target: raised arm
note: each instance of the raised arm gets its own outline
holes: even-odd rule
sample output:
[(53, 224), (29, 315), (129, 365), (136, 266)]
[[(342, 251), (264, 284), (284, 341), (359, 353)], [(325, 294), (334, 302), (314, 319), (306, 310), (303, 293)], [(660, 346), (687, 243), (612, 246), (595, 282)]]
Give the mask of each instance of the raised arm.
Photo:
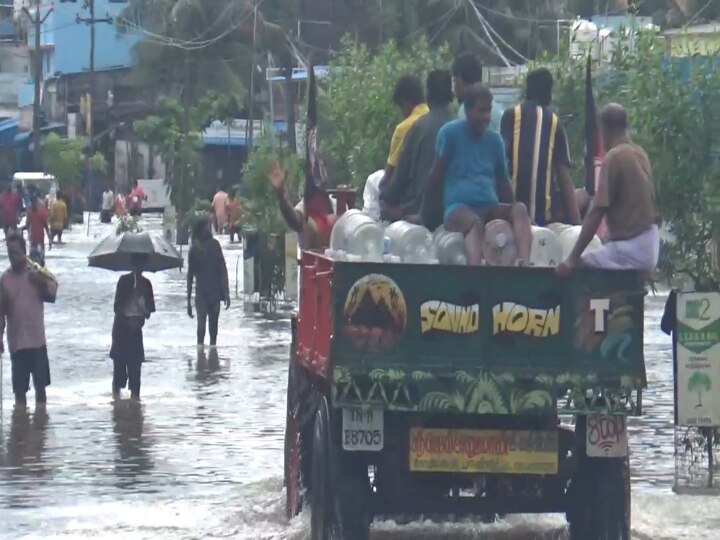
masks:
[(303, 217), (301, 213), (297, 211), (287, 197), (285, 186), (287, 173), (282, 171), (274, 160), (270, 166), (271, 168), (268, 177), (271, 188), (276, 192), (278, 199), (280, 211), (286, 223), (290, 229), (300, 234), (303, 229)]

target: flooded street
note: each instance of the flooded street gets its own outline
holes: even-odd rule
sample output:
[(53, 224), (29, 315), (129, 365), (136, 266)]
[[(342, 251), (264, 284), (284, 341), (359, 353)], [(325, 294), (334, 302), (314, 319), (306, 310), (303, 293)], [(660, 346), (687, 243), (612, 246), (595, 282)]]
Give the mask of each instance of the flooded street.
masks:
[[(65, 244), (48, 252), (47, 265), (61, 283), (57, 302), (45, 311), (52, 379), (46, 413), (13, 411), (9, 362), (4, 356), (3, 411), (0, 426), (0, 539), (39, 538), (78, 538), (189, 539), (212, 538), (265, 539), (303, 539), (309, 534), (307, 514), (289, 524), (285, 521), (282, 470), (289, 321), (244, 313), (238, 299), (221, 315), (218, 354), (199, 355), (195, 345), (195, 322), (185, 315), (185, 275), (175, 271), (149, 275), (155, 291), (157, 310), (145, 328), (146, 362), (143, 367), (142, 406), (133, 406), (125, 399), (114, 405), (110, 397), (112, 365), (108, 358), (114, 291), (119, 274), (87, 267), (87, 253), (112, 227), (100, 225), (93, 215), (89, 238), (84, 225), (76, 225)], [(658, 331), (665, 297), (648, 297), (645, 346), (650, 387), (644, 396), (645, 417), (630, 420), (633, 482), (633, 537), (640, 539), (713, 539), (720, 524), (720, 498), (676, 497), (671, 491), (673, 472), (672, 375), (670, 340)], [(418, 523), (402, 528), (390, 523), (377, 524), (372, 538), (386, 540), (479, 538), (548, 539), (565, 537), (563, 516), (513, 516), (494, 525)], [(231, 291), (235, 291), (236, 267), (241, 251), (226, 244), (223, 238)], [(159, 222), (151, 217), (145, 228), (158, 229)], [(8, 266), (3, 242), (0, 269)]]

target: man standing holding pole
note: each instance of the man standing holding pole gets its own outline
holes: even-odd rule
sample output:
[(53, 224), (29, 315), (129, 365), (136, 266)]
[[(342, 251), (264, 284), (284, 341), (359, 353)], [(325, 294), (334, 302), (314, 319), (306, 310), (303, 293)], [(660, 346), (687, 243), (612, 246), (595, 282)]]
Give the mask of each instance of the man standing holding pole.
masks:
[(8, 345), (11, 359), (12, 384), (16, 405), (25, 406), (31, 375), (36, 394), (36, 404), (43, 405), (47, 402), (46, 388), (50, 383), (49, 363), (46, 344), (44, 320), (44, 302), (55, 302), (58, 284), (49, 272), (38, 270), (28, 262), (25, 242), (21, 235), (12, 232), (6, 241), (11, 267), (0, 276), (0, 355), (4, 352), (3, 336), (7, 322)]

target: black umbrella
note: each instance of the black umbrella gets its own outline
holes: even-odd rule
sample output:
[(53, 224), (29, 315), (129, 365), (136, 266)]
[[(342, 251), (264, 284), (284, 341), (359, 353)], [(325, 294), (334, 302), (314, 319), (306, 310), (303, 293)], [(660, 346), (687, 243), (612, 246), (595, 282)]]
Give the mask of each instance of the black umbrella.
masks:
[(143, 267), (143, 271), (156, 272), (176, 268), (183, 268), (183, 258), (176, 249), (161, 236), (151, 236), (147, 233), (135, 233), (127, 232), (119, 235), (114, 234), (107, 237), (98, 244), (88, 257), (89, 266), (115, 271), (131, 271), (135, 269), (133, 264), (135, 256), (139, 255), (146, 258)]

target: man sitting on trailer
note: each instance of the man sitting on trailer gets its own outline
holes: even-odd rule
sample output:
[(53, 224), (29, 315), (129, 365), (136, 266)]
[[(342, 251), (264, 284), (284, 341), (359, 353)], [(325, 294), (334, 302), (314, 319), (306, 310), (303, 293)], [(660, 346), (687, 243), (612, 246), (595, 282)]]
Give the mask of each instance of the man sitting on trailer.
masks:
[(479, 84), (468, 88), (464, 97), (466, 119), (458, 119), (444, 125), (439, 131), (436, 144), (436, 157), (428, 179), (428, 191), (432, 192), (438, 184), (444, 183), (444, 220), (446, 230), (464, 233), (469, 265), (480, 265), (483, 261), (484, 228), (487, 223), (498, 218), (511, 223), (518, 248), (518, 265), (529, 265), (532, 235), (530, 219), (524, 204), (515, 202), (509, 179), (503, 140), (498, 132), (488, 129), (493, 98), (489, 88)]
[[(659, 232), (656, 224), (657, 216), (655, 204), (655, 195), (650, 162), (644, 150), (630, 139), (628, 131), (628, 116), (626, 110), (618, 104), (610, 104), (602, 111), (600, 120), (604, 144), (609, 150), (602, 163), (598, 188), (593, 200), (592, 207), (583, 221), (582, 230), (571, 255), (556, 270), (562, 276), (568, 275), (579, 266), (609, 269), (631, 269), (649, 272), (655, 269), (659, 254)], [(582, 254), (596, 233), (604, 217), (606, 221), (608, 240), (601, 248)]]
[(399, 163), (407, 133), (420, 118), (428, 113), (429, 109), (425, 101), (422, 85), (417, 77), (410, 75), (405, 75), (398, 80), (393, 96), (393, 101), (401, 110), (404, 118), (395, 128), (391, 140), (389, 153), (385, 168), (385, 173), (380, 183), (381, 191), (385, 185), (393, 181), (396, 169)]
[(571, 166), (566, 135), (559, 118), (550, 108), (553, 82), (552, 74), (544, 67), (529, 73), (526, 80), (526, 100), (514, 107), (506, 110), (502, 116), (501, 131), (505, 145), (515, 197), (528, 208), (531, 220), (539, 226), (543, 226), (552, 221), (560, 221), (579, 226), (581, 220), (576, 191), (570, 173)]
[[(435, 144), (438, 132), (442, 126), (451, 120), (449, 106), (452, 100), (452, 82), (450, 73), (446, 70), (436, 70), (429, 73), (426, 83), (427, 97), (430, 112), (418, 120), (409, 131), (404, 143), (399, 163), (392, 182), (386, 183), (381, 191), (380, 196), (384, 208), (383, 217), (392, 221), (419, 214), (424, 193), (424, 185), (429, 171), (433, 164)], [(434, 229), (443, 222), (440, 216), (439, 221), (429, 228)], [(441, 199), (443, 194), (431, 194)]]

